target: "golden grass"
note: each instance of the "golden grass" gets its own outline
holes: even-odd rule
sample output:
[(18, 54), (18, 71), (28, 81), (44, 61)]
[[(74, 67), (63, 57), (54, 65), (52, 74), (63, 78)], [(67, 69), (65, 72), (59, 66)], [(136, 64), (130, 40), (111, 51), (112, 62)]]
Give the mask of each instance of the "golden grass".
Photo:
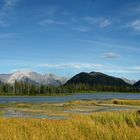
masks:
[(74, 101), (70, 101), (67, 103), (74, 105), (97, 105), (97, 102), (94, 100), (76, 100)]
[(58, 120), (38, 119), (10, 119), (0, 118), (0, 140), (140, 140), (140, 113), (138, 112), (104, 112), (101, 113), (95, 113), (91, 115), (75, 115), (71, 116), (71, 118), (67, 120)]

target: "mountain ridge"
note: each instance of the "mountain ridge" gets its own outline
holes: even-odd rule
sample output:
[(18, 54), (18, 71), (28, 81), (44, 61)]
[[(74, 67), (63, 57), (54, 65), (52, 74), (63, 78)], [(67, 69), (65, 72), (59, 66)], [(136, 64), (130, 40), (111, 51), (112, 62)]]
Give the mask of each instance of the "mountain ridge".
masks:
[[(27, 81), (34, 84), (37, 84), (42, 85), (40, 84), (47, 85), (58, 86), (63, 85), (71, 82), (69, 82), (69, 81), (74, 78), (75, 80), (78, 79), (77, 82), (73, 82), (76, 83), (92, 83), (97, 85), (98, 84), (102, 85), (107, 84), (108, 86), (109, 82), (112, 86), (111, 81), (111, 80), (115, 80), (117, 82), (119, 80), (121, 83), (119, 85), (124, 85), (124, 81), (125, 83), (125, 85), (137, 85), (135, 80), (131, 80), (121, 77), (123, 78), (120, 78), (112, 76), (99, 72), (95, 72), (93, 71), (89, 73), (85, 72), (82, 72), (77, 74), (71, 78), (70, 79), (65, 77), (61, 77), (51, 73), (47, 74), (42, 74), (32, 71), (15, 71), (17, 72), (6, 74), (0, 74), (0, 82), (11, 84), (14, 84), (15, 81), (20, 81), (27, 82)], [(82, 77), (82, 79), (79, 78)], [(94, 81), (93, 79), (94, 77)], [(88, 82), (89, 81), (91, 82)], [(116, 84), (118, 85), (117, 83)]]
[(53, 74), (40, 74), (36, 72), (30, 71), (16, 71), (16, 72), (9, 74), (0, 74), (0, 81), (4, 83), (13, 84), (16, 82), (14, 81), (21, 81), (26, 82), (28, 81), (30, 83), (37, 84), (42, 85), (40, 84), (46, 85), (50, 85), (57, 86), (62, 85), (66, 82), (68, 78), (64, 77), (60, 77)]
[(74, 76), (69, 80), (67, 82), (65, 85), (74, 84), (79, 84), (79, 83), (91, 85), (99, 85), (114, 86), (129, 86), (131, 85), (127, 83), (120, 78), (115, 77), (111, 76), (108, 75), (103, 73), (97, 72), (91, 72), (89, 73), (83, 72), (80, 73)]

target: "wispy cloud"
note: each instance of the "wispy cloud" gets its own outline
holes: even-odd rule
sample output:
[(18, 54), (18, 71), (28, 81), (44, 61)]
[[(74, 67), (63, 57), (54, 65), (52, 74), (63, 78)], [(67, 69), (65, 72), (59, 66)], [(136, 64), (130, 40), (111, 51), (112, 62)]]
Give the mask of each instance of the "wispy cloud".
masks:
[(61, 25), (65, 25), (69, 23), (64, 22), (51, 19), (47, 19), (43, 20), (41, 23), (40, 21), (40, 25), (46, 26), (44, 25), (50, 24)]
[(86, 17), (83, 19), (91, 24), (94, 24), (99, 26), (100, 28), (104, 28), (109, 26), (113, 23), (108, 19), (106, 18), (96, 17)]
[(129, 27), (137, 31), (140, 31), (140, 19), (136, 19), (138, 20), (133, 21), (127, 25), (125, 26), (128, 27)]
[(138, 33), (139, 36), (140, 26), (140, 15), (139, 17), (140, 13), (140, 3), (135, 2), (132, 4), (127, 5), (129, 6), (124, 7), (123, 12), (122, 10), (119, 17), (120, 23), (120, 28), (118, 29), (125, 29), (129, 28), (137, 32), (134, 33), (137, 33), (134, 35), (138, 35), (136, 34)]
[(128, 6), (129, 7), (125, 8), (123, 12), (122, 11), (122, 16), (130, 16), (139, 15), (140, 11), (140, 4), (138, 3), (136, 3), (136, 4)]
[(76, 69), (87, 68), (95, 68), (99, 67), (97, 68), (104, 66), (102, 64), (98, 64), (88, 63), (68, 63), (64, 64), (43, 64), (39, 66), (41, 67), (52, 68), (63, 69), (72, 68)]
[(50, 5), (46, 7), (43, 11), (41, 18), (42, 18), (39, 22), (39, 23), (41, 26), (50, 25), (65, 25), (70, 24), (71, 20), (70, 22), (70, 18), (68, 21), (68, 16), (72, 15), (71, 14), (70, 12), (60, 6), (56, 5)]
[(21, 0), (3, 0), (4, 2), (4, 3), (1, 9), (0, 10), (0, 16), (2, 16), (7, 15), (9, 11), (13, 10), (19, 3)]
[[(69, 18), (67, 17), (66, 19), (64, 18), (65, 21), (61, 20), (60, 19), (62, 13), (61, 13), (57, 16), (55, 16), (57, 15), (53, 13), (53, 15), (56, 15), (54, 16), (49, 16), (49, 19), (47, 16), (47, 18), (42, 20), (39, 24), (42, 26), (50, 24), (51, 26), (51, 24), (54, 25), (69, 25), (69, 28), (82, 32), (87, 32), (91, 30), (92, 30), (93, 26), (94, 25), (99, 27), (100, 28), (104, 28), (109, 27), (112, 23), (109, 19), (105, 18), (91, 17), (75, 18), (77, 17)], [(85, 27), (84, 25), (83, 27), (81, 23), (86, 23)], [(56, 17), (58, 18), (56, 20)]]
[(103, 28), (104, 28), (111, 25), (111, 21), (107, 20), (109, 19), (105, 19), (100, 23), (100, 27)]
[(91, 30), (91, 29), (92, 28), (88, 27), (81, 26), (73, 29), (81, 32), (87, 32)]
[(120, 55), (116, 53), (112, 52), (108, 52), (106, 53), (105, 53), (101, 56), (104, 58), (111, 59), (115, 59), (119, 57), (120, 57)]
[(86, 71), (86, 70), (103, 72), (106, 73), (104, 72), (109, 73), (121, 73), (125, 74), (132, 73), (139, 73), (140, 71), (140, 66), (135, 66), (125, 67), (121, 66), (105, 65), (101, 64), (85, 63), (66, 63), (64, 64), (42, 64), (38, 66), (41, 67), (46, 68), (61, 69), (69, 69), (83, 71), (83, 70)]
[(9, 16), (9, 15), (11, 12), (11, 10), (12, 12), (21, 0), (3, 0), (4, 2), (4, 3), (1, 9), (0, 10), (0, 25), (1, 27), (5, 27), (9, 26), (9, 23), (7, 23), (7, 19), (11, 18)]
[(4, 0), (3, 10), (6, 10), (4, 11), (9, 10), (10, 10), (14, 8), (15, 8), (15, 7), (18, 3), (18, 2), (22, 0)]

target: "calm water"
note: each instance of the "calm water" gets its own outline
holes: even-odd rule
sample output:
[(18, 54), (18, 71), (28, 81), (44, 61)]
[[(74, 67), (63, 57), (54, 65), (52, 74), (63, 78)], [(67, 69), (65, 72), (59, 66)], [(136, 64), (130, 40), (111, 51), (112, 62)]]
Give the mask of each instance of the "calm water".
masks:
[(74, 100), (82, 100), (91, 99), (98, 100), (115, 99), (136, 99), (140, 100), (140, 94), (118, 93), (96, 93), (92, 94), (86, 93), (88, 94), (76, 94), (64, 96), (52, 96), (36, 97), (8, 97), (0, 96), (0, 103), (4, 103), (19, 102), (37, 103), (42, 103), (46, 102), (51, 103), (58, 103)]

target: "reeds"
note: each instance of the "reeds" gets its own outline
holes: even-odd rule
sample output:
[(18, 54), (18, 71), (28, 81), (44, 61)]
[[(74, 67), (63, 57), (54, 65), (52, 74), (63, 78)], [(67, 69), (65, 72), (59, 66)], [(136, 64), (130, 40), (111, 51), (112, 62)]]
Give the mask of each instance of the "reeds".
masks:
[(140, 116), (139, 112), (103, 112), (101, 113), (95, 113), (91, 115), (76, 115), (70, 116), (72, 117), (67, 120), (58, 120), (38, 119), (17, 119), (19, 118), (10, 119), (0, 118), (0, 140), (140, 140)]

